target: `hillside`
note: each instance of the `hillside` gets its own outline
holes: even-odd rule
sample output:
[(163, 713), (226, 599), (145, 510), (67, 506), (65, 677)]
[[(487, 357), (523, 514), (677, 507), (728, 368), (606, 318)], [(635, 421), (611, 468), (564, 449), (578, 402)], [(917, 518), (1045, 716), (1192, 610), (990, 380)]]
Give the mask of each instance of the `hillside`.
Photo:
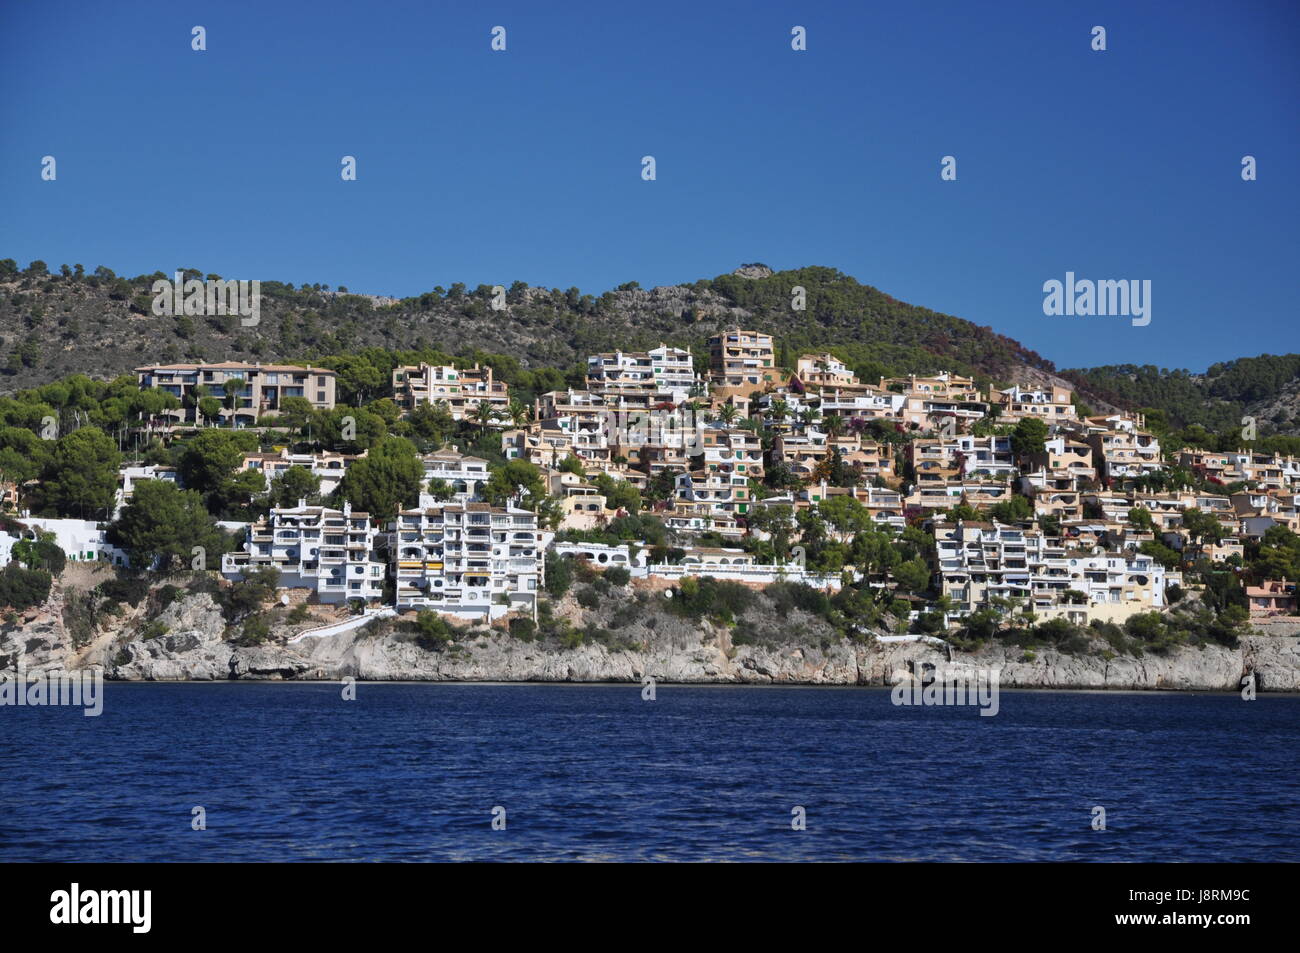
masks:
[[(211, 360), (307, 362), (372, 347), (474, 357), (481, 354), (508, 354), (526, 368), (570, 369), (594, 352), (669, 344), (692, 347), (703, 362), (707, 337), (735, 324), (763, 329), (775, 335), (783, 364), (807, 349), (831, 349), (867, 381), (886, 375), (947, 370), (974, 376), (982, 382), (1044, 384), (1068, 382), (1094, 410), (1154, 408), (1165, 411), (1172, 427), (1199, 423), (1216, 432), (1238, 427), (1244, 414), (1258, 417), (1261, 434), (1300, 432), (1300, 356), (1244, 358), (1213, 366), (1206, 375), (1125, 364), (1057, 373), (1052, 362), (991, 328), (900, 301), (830, 267), (811, 267), (775, 273), (762, 264), (747, 264), (730, 273), (688, 284), (642, 289), (635, 281), (598, 294), (511, 284), (503, 311), (491, 310), (491, 288), (454, 285), (405, 299), (348, 293), (346, 288), (298, 286), (263, 278), (260, 325), (242, 328), (237, 317), (154, 316), (151, 283), (174, 275), (161, 272), (125, 279), (103, 265), (91, 272), (78, 265), (52, 269), (38, 261), (21, 270), (12, 259), (0, 260), (0, 394), (13, 393), (76, 373), (107, 379), (145, 363)], [(806, 310), (791, 310), (791, 288), (806, 288)], [(219, 278), (195, 269), (182, 269), (186, 278)]]
[[(737, 324), (767, 329), (792, 354), (805, 347), (832, 347), (869, 379), (880, 374), (945, 369), (997, 379), (1012, 379), (1025, 367), (1051, 372), (1052, 364), (1011, 339), (961, 319), (904, 303), (831, 268), (815, 267), (776, 273), (757, 265), (692, 284), (643, 289), (633, 282), (599, 294), (511, 285), (503, 312), (490, 309), (491, 288), (468, 289), (460, 285), (397, 301), (262, 280), (261, 325), (243, 329), (233, 317), (170, 317), (151, 314), (150, 283), (171, 273), (122, 278), (102, 266), (91, 273), (49, 274), (39, 261), (20, 273), (11, 260), (0, 263), (0, 392), (12, 392), (73, 373), (112, 377), (147, 361), (240, 359), (270, 361), (303, 360), (375, 346), (397, 349), (434, 348), (461, 355), (470, 348), (514, 356), (526, 366), (570, 367), (595, 351), (653, 346), (661, 342), (702, 349), (708, 335)], [(807, 288), (806, 311), (790, 310), (791, 287)], [(186, 277), (219, 277), (190, 269)]]
[(1115, 405), (1136, 408), (1155, 408), (1164, 412), (1171, 427), (1180, 428), (1198, 424), (1211, 431), (1222, 432), (1241, 428), (1242, 417), (1255, 417), (1260, 435), (1271, 433), (1300, 434), (1300, 354), (1264, 355), (1214, 364), (1203, 375), (1184, 370), (1170, 370), (1148, 365), (1116, 365), (1061, 371), (1061, 375), (1079, 389)]

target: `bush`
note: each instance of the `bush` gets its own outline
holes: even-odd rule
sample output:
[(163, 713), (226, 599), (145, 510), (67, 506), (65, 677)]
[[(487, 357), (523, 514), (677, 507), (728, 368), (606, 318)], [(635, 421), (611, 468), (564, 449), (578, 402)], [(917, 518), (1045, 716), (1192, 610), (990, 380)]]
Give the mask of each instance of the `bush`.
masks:
[(150, 640), (158, 638), (166, 634), (169, 630), (169, 626), (158, 620), (153, 620), (140, 630), (140, 638), (143, 640)]
[(530, 642), (534, 640), (536, 633), (537, 627), (531, 618), (518, 617), (510, 620), (509, 627), (509, 631), (511, 636), (526, 642)]
[(784, 617), (793, 609), (798, 609), (823, 618), (827, 617), (831, 610), (831, 602), (824, 592), (802, 583), (780, 582), (770, 585), (765, 591), (775, 604), (777, 614)]
[(280, 573), (275, 567), (248, 574), (243, 582), (223, 591), (220, 601), (227, 621), (234, 622), (258, 610), (266, 601), (274, 596), (279, 583)]
[(573, 576), (570, 561), (549, 550), (545, 557), (544, 567), (545, 573), (545, 587), (548, 593), (555, 598), (560, 598), (567, 592), (571, 585)]
[(110, 606), (125, 604), (138, 605), (147, 597), (149, 590), (148, 580), (142, 575), (135, 573), (124, 573), (99, 585), (98, 592)]
[(56, 576), (62, 572), (66, 565), (66, 554), (52, 539), (22, 540), (14, 545), (12, 553), (14, 559), (19, 561), (29, 569), (44, 569)]
[(697, 619), (711, 617), (728, 624), (754, 603), (755, 593), (743, 585), (732, 581), (720, 581), (710, 576), (698, 577), (685, 577), (669, 603), (669, 609), (679, 615)]
[(0, 604), (21, 611), (44, 603), (48, 597), (53, 577), (49, 572), (39, 569), (34, 570), (26, 569), (16, 562), (11, 562), (0, 574)]
[(605, 570), (604, 577), (606, 581), (616, 586), (625, 586), (630, 582), (631, 576), (630, 570), (624, 567), (615, 566)]
[(167, 584), (160, 589), (156, 594), (159, 610), (165, 610), (179, 595), (182, 591), (180, 587), (171, 584)]
[(576, 595), (579, 605), (586, 609), (593, 610), (597, 608), (600, 604), (601, 599), (599, 593), (593, 588), (588, 586), (579, 590)]
[(441, 615), (431, 610), (424, 609), (418, 612), (414, 627), (416, 634), (416, 643), (427, 650), (436, 651), (444, 648), (453, 641), (454, 631)]
[(232, 641), (241, 646), (255, 646), (264, 643), (270, 636), (270, 627), (266, 619), (260, 616), (252, 616), (245, 621), (239, 635)]
[(945, 626), (943, 613), (934, 611), (920, 613), (914, 623), (915, 630), (920, 633), (933, 635), (945, 631)]

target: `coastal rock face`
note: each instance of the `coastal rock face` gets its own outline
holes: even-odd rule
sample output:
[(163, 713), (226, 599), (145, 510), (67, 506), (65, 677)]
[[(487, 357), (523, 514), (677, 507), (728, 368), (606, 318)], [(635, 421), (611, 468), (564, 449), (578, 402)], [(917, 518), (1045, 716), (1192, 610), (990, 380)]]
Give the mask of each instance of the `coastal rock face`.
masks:
[[(949, 652), (948, 647), (922, 641), (853, 643), (833, 638), (817, 619), (794, 610), (782, 618), (736, 629), (643, 610), (619, 632), (621, 639), (587, 640), (568, 648), (517, 639), (499, 628), (460, 630), (451, 644), (437, 649), (423, 648), (411, 634), (391, 624), (373, 624), (339, 634), (288, 642), (277, 636), (259, 645), (243, 646), (227, 640), (228, 626), (211, 594), (197, 593), (174, 600), (145, 627), (136, 616), (107, 627), (86, 644), (76, 645), (58, 612), (36, 610), (0, 631), (0, 670), (22, 664), (30, 674), (51, 669), (102, 666), (108, 678), (128, 680), (337, 680), (348, 676), (363, 680), (592, 682), (640, 682), (646, 675), (664, 683), (804, 684), (890, 686), (924, 665), (956, 664), (1000, 671), (1000, 685), (1009, 688), (1238, 691), (1244, 676), (1255, 673), (1258, 691), (1300, 691), (1300, 620), (1262, 624), (1236, 648), (1212, 645), (1138, 657), (1066, 654), (1042, 648), (1032, 655), (1016, 647), (996, 645), (973, 653)], [(805, 644), (781, 643), (793, 633)]]

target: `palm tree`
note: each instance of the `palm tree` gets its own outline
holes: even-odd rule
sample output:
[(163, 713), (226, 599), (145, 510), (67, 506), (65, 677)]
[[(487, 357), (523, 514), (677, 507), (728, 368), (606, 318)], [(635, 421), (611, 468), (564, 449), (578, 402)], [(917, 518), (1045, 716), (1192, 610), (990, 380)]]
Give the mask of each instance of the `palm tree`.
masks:
[(499, 414), (487, 400), (481, 400), (477, 405), (472, 416), (474, 421), (485, 431), (490, 428), (493, 422), (498, 418)]
[(732, 403), (727, 403), (722, 405), (718, 412), (717, 417), (725, 426), (731, 427), (739, 415), (737, 408)]
[(232, 430), (235, 425), (235, 412), (238, 394), (243, 388), (243, 380), (240, 378), (228, 378), (224, 381), (223, 388), (228, 406), (231, 411), (231, 416)]
[(508, 418), (515, 426), (520, 427), (525, 426), (531, 417), (530, 409), (524, 404), (516, 398), (511, 398), (507, 414)]
[(773, 423), (780, 425), (784, 424), (789, 412), (789, 406), (788, 402), (780, 398), (776, 398), (771, 401), (769, 405), (769, 417)]

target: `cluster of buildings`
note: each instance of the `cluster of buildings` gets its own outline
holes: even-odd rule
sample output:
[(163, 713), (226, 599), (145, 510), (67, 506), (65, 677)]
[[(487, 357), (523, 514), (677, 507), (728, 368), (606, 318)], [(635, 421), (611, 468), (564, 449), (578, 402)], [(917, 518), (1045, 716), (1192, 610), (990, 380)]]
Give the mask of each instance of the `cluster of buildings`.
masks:
[[(1057, 385), (980, 388), (973, 379), (950, 373), (864, 380), (829, 352), (801, 354), (781, 368), (771, 334), (736, 327), (709, 338), (706, 355), (671, 346), (590, 355), (583, 386), (537, 394), (525, 414), (490, 367), (406, 366), (392, 372), (393, 400), (408, 414), (426, 403), (500, 433), (503, 456), (536, 464), (560, 515), (547, 525), (519, 505), (490, 506), (482, 493), (492, 471), (488, 461), (449, 447), (424, 455), (424, 490), (417, 506), (383, 522), (363, 513), (300, 501), (245, 527), (243, 548), (222, 558), (221, 571), (234, 581), (265, 567), (279, 569), (281, 586), (310, 590), (321, 602), (378, 602), (488, 620), (512, 612), (535, 614), (548, 550), (647, 578), (710, 574), (758, 585), (791, 578), (831, 590), (857, 573), (817, 574), (797, 565), (764, 565), (740, 543), (769, 535), (759, 511), (788, 506), (791, 538), (798, 542), (798, 513), (849, 498), (876, 527), (920, 526), (933, 535), (932, 589), (945, 597), (953, 621), (990, 606), (1017, 605), (1045, 618), (1116, 621), (1166, 605), (1166, 589), (1183, 578), (1143, 551), (1148, 541), (1218, 562), (1240, 562), (1246, 543), (1280, 524), (1300, 533), (1300, 461), (1274, 454), (1164, 449), (1139, 414), (1078, 415), (1071, 390)], [(279, 412), (286, 397), (300, 397), (321, 410), (335, 406), (336, 372), (309, 366), (229, 363), (148, 365), (137, 369), (139, 383), (177, 396), (176, 422), (195, 422), (202, 397), (219, 398), (222, 419), (238, 427)], [(598, 531), (622, 513), (601, 488), (611, 480), (640, 489), (684, 553), (670, 564), (647, 561), (643, 544), (617, 546), (556, 542), (556, 530)], [(294, 466), (317, 476), (324, 499), (362, 454), (279, 450), (246, 454), (238, 466), (272, 480)], [(52, 532), (71, 559), (127, 560), (105, 541), (103, 526), (89, 521), (25, 519), (30, 532)], [(1294, 607), (1295, 585), (1282, 579), (1251, 588), (1251, 611), (1264, 616)], [(1152, 476), (1175, 464), (1201, 476), (1202, 491), (1151, 492)], [(117, 506), (125, 506), (139, 480), (179, 478), (169, 467), (132, 465), (122, 469)], [(1018, 448), (1009, 430), (1028, 419), (1041, 420), (1047, 435), (1040, 448)], [(1184, 514), (1193, 509), (1218, 519), (1221, 533), (1192, 535), (1183, 529)], [(19, 536), (0, 533), (1, 564)]]

